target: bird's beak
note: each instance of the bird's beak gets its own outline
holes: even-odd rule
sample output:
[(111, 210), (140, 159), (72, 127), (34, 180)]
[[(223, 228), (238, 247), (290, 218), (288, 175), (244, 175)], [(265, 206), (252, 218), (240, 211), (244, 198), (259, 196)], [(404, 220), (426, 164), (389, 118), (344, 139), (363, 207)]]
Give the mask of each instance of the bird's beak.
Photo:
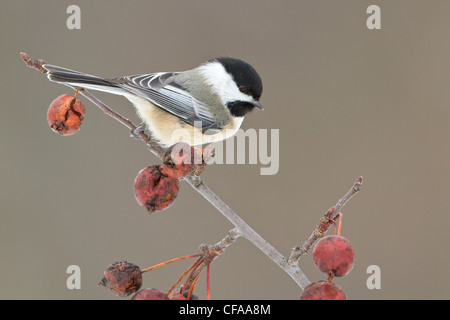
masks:
[(257, 108), (261, 110), (264, 110), (262, 104), (258, 101), (253, 101), (252, 104)]

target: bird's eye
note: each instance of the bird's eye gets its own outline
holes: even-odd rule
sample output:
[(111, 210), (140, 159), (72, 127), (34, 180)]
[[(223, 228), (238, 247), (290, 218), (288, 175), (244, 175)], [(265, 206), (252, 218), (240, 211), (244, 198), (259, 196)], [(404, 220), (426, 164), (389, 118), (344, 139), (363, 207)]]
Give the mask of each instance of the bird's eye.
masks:
[(240, 92), (245, 93), (247, 92), (247, 88), (244, 86), (239, 86), (239, 88)]

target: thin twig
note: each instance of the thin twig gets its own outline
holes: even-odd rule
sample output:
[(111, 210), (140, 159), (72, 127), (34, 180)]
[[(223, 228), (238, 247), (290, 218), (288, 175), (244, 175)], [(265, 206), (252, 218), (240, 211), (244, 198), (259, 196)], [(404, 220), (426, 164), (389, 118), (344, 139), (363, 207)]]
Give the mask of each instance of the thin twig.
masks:
[(191, 286), (194, 285), (194, 284), (199, 277), (203, 269), (206, 265), (204, 261), (205, 261), (205, 256), (201, 256), (198, 260), (197, 262), (198, 262), (196, 266), (193, 268), (184, 285), (185, 290), (190, 290)]
[(45, 63), (43, 59), (35, 60), (31, 59), (29, 55), (23, 52), (20, 52), (20, 55), (23, 61), (26, 63), (28, 67), (33, 68), (37, 70), (42, 73), (47, 73), (47, 70), (44, 69), (43, 66)]
[(166, 294), (169, 295), (172, 291), (182, 280), (187, 274), (188, 273), (194, 268), (200, 264), (203, 258), (204, 257), (200, 257), (186, 270), (181, 274), (179, 278), (169, 289)]
[(212, 191), (200, 177), (195, 178), (197, 179), (187, 179), (185, 180), (206, 199), (234, 225), (241, 235), (251, 242), (292, 277), (295, 282), (303, 289), (310, 283), (310, 281), (298, 266), (293, 266), (288, 264), (286, 258), (269, 243), (265, 240), (244, 221), (225, 203)]
[(207, 286), (206, 290), (207, 296), (207, 300), (210, 300), (211, 299), (210, 294), (210, 265), (208, 265), (207, 268), (207, 275), (206, 282)]
[(358, 192), (359, 192), (362, 186), (363, 177), (361, 175), (355, 182), (353, 186), (350, 189), (338, 202), (335, 207), (335, 215), (332, 217), (334, 218), (338, 215), (341, 210), (350, 199), (352, 197)]
[(175, 262), (186, 259), (202, 256), (201, 255), (200, 253), (197, 254), (193, 254), (175, 258), (163, 262), (152, 266), (141, 270), (141, 273), (143, 273), (151, 271), (161, 267), (169, 264)]
[(238, 229), (234, 228), (228, 232), (227, 236), (212, 246), (213, 250), (218, 253), (218, 255), (223, 253), (225, 249), (237, 240), (241, 235)]
[(190, 287), (189, 286), (188, 293), (186, 299), (189, 300), (190, 300), (194, 289), (195, 288), (198, 281), (200, 277), (200, 274), (198, 274), (196, 278), (194, 280)]
[(211, 264), (218, 256), (224, 253), (225, 249), (229, 247), (240, 235), (236, 227), (228, 232), (227, 236), (215, 244), (211, 245), (203, 244), (199, 247), (202, 252), (201, 259), (198, 260), (199, 262), (192, 271), (184, 285), (184, 289), (191, 291), (191, 286), (195, 286), (195, 284), (205, 266), (208, 271)]
[(351, 198), (360, 190), (362, 186), (362, 182), (363, 178), (360, 176), (349, 190), (337, 203), (337, 204), (329, 209), (320, 220), (319, 224), (312, 233), (302, 246), (298, 246), (291, 249), (291, 253), (288, 261), (289, 265), (297, 265), (301, 256), (307, 253), (316, 240), (322, 237), (327, 232), (330, 227), (334, 222), (340, 211)]

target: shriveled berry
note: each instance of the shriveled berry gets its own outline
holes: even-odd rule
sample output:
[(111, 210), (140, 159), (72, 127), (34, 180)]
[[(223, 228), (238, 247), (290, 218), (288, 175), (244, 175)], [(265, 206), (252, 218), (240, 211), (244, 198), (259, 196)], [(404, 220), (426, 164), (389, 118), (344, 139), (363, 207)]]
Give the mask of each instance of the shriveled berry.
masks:
[(53, 131), (66, 136), (72, 135), (78, 132), (82, 123), (84, 119), (85, 112), (85, 108), (83, 102), (73, 96), (69, 95), (62, 95), (52, 101), (47, 112), (47, 120), (50, 127)]
[(135, 196), (138, 203), (145, 208), (150, 214), (158, 210), (162, 210), (167, 208), (174, 203), (174, 201), (178, 194), (180, 185), (178, 178), (162, 174), (159, 166), (153, 165), (155, 166), (147, 166), (138, 173), (135, 179), (134, 188)]
[(125, 261), (121, 261), (111, 264), (104, 272), (104, 277), (100, 280), (99, 285), (105, 286), (107, 288), (116, 295), (124, 297), (124, 296), (128, 296), (136, 292), (141, 288), (142, 284), (142, 277), (141, 272), (138, 266), (132, 263)]
[(346, 295), (343, 289), (337, 285), (333, 283), (325, 281), (316, 281), (318, 282), (313, 282), (306, 287), (301, 295), (300, 300), (346, 300)]
[(157, 289), (153, 288), (147, 288), (139, 291), (135, 294), (133, 296), (130, 300), (170, 300), (168, 296), (163, 292)]
[(318, 241), (313, 251), (313, 258), (316, 265), (319, 269), (321, 271), (328, 274), (331, 272), (333, 276), (340, 277), (346, 275), (352, 270), (354, 263), (354, 251), (349, 241), (345, 237), (334, 235), (330, 235), (324, 237)]
[(202, 148), (193, 147), (186, 143), (181, 142), (172, 146), (167, 150), (165, 155), (163, 159), (163, 163), (161, 166), (161, 172), (165, 175), (172, 176), (177, 178), (181, 178), (191, 174), (197, 165), (202, 165), (203, 162), (202, 157)]

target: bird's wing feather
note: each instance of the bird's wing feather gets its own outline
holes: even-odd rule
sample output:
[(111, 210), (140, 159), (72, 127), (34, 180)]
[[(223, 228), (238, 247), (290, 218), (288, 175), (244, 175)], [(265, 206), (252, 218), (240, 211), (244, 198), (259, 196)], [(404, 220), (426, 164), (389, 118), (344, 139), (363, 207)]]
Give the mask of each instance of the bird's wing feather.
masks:
[[(218, 129), (217, 122), (209, 107), (192, 96), (185, 88), (173, 81), (178, 73), (167, 72), (163, 73), (145, 74), (129, 76), (107, 80), (130, 92), (149, 101), (158, 107), (178, 117), (189, 124), (199, 126), (201, 123), (201, 127), (204, 132), (209, 129)], [(210, 133), (216, 133), (217, 131), (214, 132), (210, 130)]]

